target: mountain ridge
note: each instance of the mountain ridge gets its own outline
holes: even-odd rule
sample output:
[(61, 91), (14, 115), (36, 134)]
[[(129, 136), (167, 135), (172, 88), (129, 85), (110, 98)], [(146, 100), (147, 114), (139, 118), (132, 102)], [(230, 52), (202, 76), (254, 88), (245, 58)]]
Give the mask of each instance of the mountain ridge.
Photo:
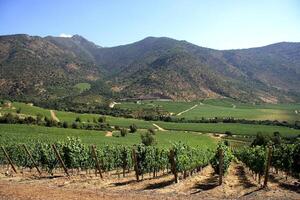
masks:
[[(93, 43), (78, 34), (68, 38), (48, 36), (43, 37), (18, 34), (16, 35), (0, 36), (0, 61), (1, 71), (0, 85), (7, 89), (0, 89), (0, 97), (18, 98), (27, 95), (29, 100), (33, 97), (39, 99), (37, 94), (32, 95), (36, 89), (36, 81), (30, 76), (44, 77), (44, 83), (38, 89), (43, 92), (44, 100), (62, 98), (67, 96), (82, 95), (77, 93), (60, 96), (55, 92), (49, 92), (49, 87), (60, 88), (64, 90), (70, 90), (74, 84), (81, 82), (89, 82), (92, 86), (99, 87), (99, 80), (104, 88), (111, 88), (110, 92), (93, 90), (96, 94), (105, 98), (137, 97), (147, 94), (158, 94), (169, 97), (175, 100), (192, 100), (206, 98), (217, 98), (228, 97), (249, 102), (298, 102), (300, 94), (300, 42), (282, 42), (254, 48), (231, 50), (219, 50), (198, 46), (183, 40), (177, 40), (166, 37), (147, 37), (139, 41), (130, 44), (113, 47), (102, 47)], [(24, 73), (24, 67), (31, 71), (25, 77), (17, 76), (18, 72)], [(51, 82), (43, 73), (42, 69), (53, 75)], [(32, 80), (35, 84), (29, 84), (27, 80)], [(67, 87), (61, 86), (66, 83)], [(116, 94), (111, 96), (106, 94)]]

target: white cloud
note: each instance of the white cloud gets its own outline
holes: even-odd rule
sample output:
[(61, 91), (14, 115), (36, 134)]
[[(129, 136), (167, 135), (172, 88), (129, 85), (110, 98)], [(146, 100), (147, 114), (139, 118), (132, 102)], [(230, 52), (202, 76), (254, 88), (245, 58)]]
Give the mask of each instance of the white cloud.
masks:
[(60, 37), (64, 37), (69, 38), (73, 36), (70, 34), (61, 33), (59, 36)]

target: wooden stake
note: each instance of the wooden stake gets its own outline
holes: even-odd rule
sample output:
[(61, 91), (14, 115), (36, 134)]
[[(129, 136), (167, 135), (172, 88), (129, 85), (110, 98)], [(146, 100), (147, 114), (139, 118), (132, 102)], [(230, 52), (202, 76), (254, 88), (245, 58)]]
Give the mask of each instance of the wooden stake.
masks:
[(176, 183), (180, 182), (178, 180), (178, 173), (176, 167), (175, 154), (173, 149), (171, 149), (170, 152), (170, 158), (171, 166), (171, 170), (174, 175), (175, 180), (175, 184)]
[(103, 177), (99, 161), (97, 156), (96, 149), (95, 145), (90, 146), (92, 147), (92, 152), (95, 160), (96, 166), (97, 170), (98, 169), (101, 179), (103, 179)]
[(11, 159), (3, 146), (1, 146), (2, 149), (6, 157), (9, 162), (9, 163), (11, 166), (14, 172), (17, 173), (17, 171)]
[(35, 167), (40, 175), (41, 175), (41, 172), (38, 167), (32, 156), (27, 147), (24, 143), (23, 146), (25, 150), (32, 162)]
[(136, 154), (135, 149), (132, 150), (132, 155), (134, 163), (134, 168), (137, 182), (138, 180), (139, 182), (139, 175), (138, 166)]
[(269, 175), (269, 170), (271, 162), (272, 151), (272, 147), (270, 145), (268, 148), (268, 151), (266, 155), (267, 157), (265, 169), (264, 179), (264, 183), (263, 187), (266, 188), (267, 186)]
[(219, 185), (222, 185), (223, 179), (223, 150), (221, 149), (219, 149)]
[(52, 147), (56, 155), (56, 156), (61, 164), (64, 170), (68, 177), (69, 176), (70, 176), (66, 167), (57, 149), (55, 145), (53, 143)]

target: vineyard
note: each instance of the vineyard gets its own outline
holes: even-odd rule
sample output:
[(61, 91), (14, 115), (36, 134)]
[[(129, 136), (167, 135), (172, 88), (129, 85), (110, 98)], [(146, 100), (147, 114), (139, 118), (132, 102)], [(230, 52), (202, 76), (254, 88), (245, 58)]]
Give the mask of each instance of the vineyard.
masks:
[[(9, 143), (1, 147), (0, 160), (1, 170), (5, 169), (5, 173), (8, 177), (29, 172), (42, 179), (49, 177), (55, 177), (64, 175), (67, 179), (71, 178), (76, 180), (78, 176), (88, 175), (86, 181), (93, 181), (98, 180), (104, 184), (108, 181), (116, 179), (125, 181), (113, 183), (116, 184), (129, 184), (133, 181), (137, 183), (129, 188), (134, 188), (136, 184), (145, 182), (147, 183), (151, 180), (156, 183), (167, 179), (167, 184), (171, 184), (177, 190), (181, 190), (182, 184), (188, 183), (192, 180), (197, 180), (201, 183), (197, 178), (206, 174), (217, 179), (216, 185), (222, 185), (227, 188), (228, 182), (228, 178), (233, 174), (232, 170), (236, 170), (242, 167), (251, 174), (257, 183), (257, 187), (264, 187), (268, 186), (264, 182), (268, 183), (269, 172), (275, 174), (284, 173), (286, 178), (293, 180), (299, 177), (299, 156), (300, 144), (283, 144), (270, 147), (259, 147), (231, 148), (226, 141), (219, 142), (216, 149), (214, 148), (192, 147), (183, 143), (178, 142), (167, 148), (163, 148), (155, 146), (146, 146), (142, 144), (134, 145), (109, 145), (103, 146), (87, 145), (77, 138), (70, 138), (52, 144), (40, 142), (35, 142), (23, 144), (17, 144)], [(159, 183), (157, 187), (166, 187)], [(262, 185), (261, 178), (265, 178)], [(93, 174), (96, 179), (91, 178)]]
[(69, 175), (69, 170), (76, 171), (82, 170), (85, 171), (94, 169), (101, 174), (103, 170), (105, 172), (116, 170), (118, 173), (122, 171), (123, 177), (126, 177), (126, 172), (130, 172), (133, 168), (136, 173), (137, 180), (146, 173), (152, 173), (155, 178), (158, 171), (180, 173), (184, 174), (184, 178), (190, 174), (208, 165), (214, 153), (209, 149), (197, 148), (193, 148), (182, 143), (174, 143), (170, 150), (151, 146), (146, 146), (142, 144), (132, 146), (114, 145), (109, 145), (98, 148), (94, 146), (88, 146), (84, 144), (77, 138), (69, 138), (65, 141), (51, 145), (47, 143), (40, 143), (40, 142), (24, 145), (11, 145), (1, 148), (5, 154), (1, 154), (0, 164), (3, 165), (7, 164), (7, 160), (11, 159), (11, 166), (15, 165), (19, 168), (39, 168), (53, 175), (54, 169), (63, 167), (67, 175)]
[(298, 178), (300, 178), (300, 143), (296, 144), (284, 144), (278, 145), (274, 147), (269, 147), (269, 148), (258, 146), (251, 148), (245, 148), (238, 150), (235, 154), (238, 160), (242, 161), (257, 178), (259, 183), (261, 179), (261, 176), (265, 175), (266, 171), (266, 167), (270, 167), (274, 169), (277, 174), (279, 170), (280, 171), (286, 173), (286, 177), (291, 176)]
[[(227, 173), (228, 168), (233, 160), (238, 160), (244, 163), (247, 168), (255, 175), (259, 176), (259, 183), (262, 176), (266, 176), (266, 171), (269, 171), (269, 167), (273, 167), (276, 172), (281, 171), (290, 176), (299, 177), (300, 167), (300, 144), (282, 144), (271, 148), (261, 147), (260, 146), (249, 148), (249, 147), (233, 150), (224, 142), (220, 142), (216, 150), (195, 147), (191, 147), (183, 143), (174, 143), (170, 149), (159, 148), (155, 146), (147, 146), (140, 144), (132, 146), (118, 145), (108, 145), (98, 148), (93, 145), (89, 146), (83, 143), (77, 138), (67, 138), (69, 139), (52, 144), (38, 142), (25, 145), (14, 144), (12, 145), (2, 146), (2, 152), (0, 155), (0, 164), (3, 166), (9, 164), (17, 173), (16, 165), (19, 169), (30, 168), (28, 169), (36, 168), (39, 173), (40, 169), (52, 175), (54, 174), (54, 169), (63, 168), (66, 174), (70, 176), (70, 170), (74, 172), (95, 170), (95, 173), (99, 173), (102, 178), (102, 172), (116, 171), (120, 178), (121, 173), (124, 178), (129, 171), (135, 171), (136, 177), (138, 181), (143, 179), (144, 174), (153, 174), (154, 179), (158, 172), (174, 174), (175, 182), (178, 182), (178, 173), (183, 179), (199, 171), (210, 164), (216, 173), (222, 176)], [(270, 163), (268, 165), (268, 159), (270, 159)]]

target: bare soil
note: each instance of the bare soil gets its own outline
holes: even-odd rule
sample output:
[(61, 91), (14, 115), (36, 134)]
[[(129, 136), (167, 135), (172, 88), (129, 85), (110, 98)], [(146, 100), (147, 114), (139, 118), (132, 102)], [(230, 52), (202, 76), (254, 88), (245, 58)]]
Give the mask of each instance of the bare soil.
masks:
[(111, 131), (107, 131), (105, 135), (107, 137), (112, 137), (113, 133)]
[(22, 174), (5, 173), (5, 168), (1, 168), (0, 181), (0, 199), (15, 200), (21, 199), (28, 200), (35, 200), (39, 199), (48, 200), (60, 199), (64, 200), (71, 199), (79, 199), (83, 200), (88, 199), (94, 200), (95, 199), (117, 199), (131, 199), (135, 200), (140, 199), (157, 199), (170, 199), (174, 200), (181, 199), (251, 199), (300, 199), (300, 186), (295, 184), (296, 180), (291, 178), (287, 180), (282, 176), (273, 174), (271, 175), (268, 189), (262, 189), (260, 185), (244, 167), (241, 163), (233, 163), (225, 176), (222, 186), (218, 186), (218, 175), (215, 175), (211, 166), (206, 167), (202, 171), (191, 176), (186, 179), (181, 179), (176, 185), (172, 175), (160, 172), (156, 178), (153, 178), (151, 173), (144, 175), (144, 180), (137, 182), (133, 172), (128, 173), (123, 178), (121, 173), (117, 172), (104, 173), (104, 180), (92, 173), (81, 172), (80, 174), (74, 173), (70, 178), (63, 175), (62, 170), (55, 171), (55, 177), (49, 176), (45, 172), (41, 178), (33, 170), (32, 172), (26, 171)]
[(51, 118), (55, 121), (59, 122), (60, 121), (57, 117), (54, 111), (52, 110), (50, 110)]

